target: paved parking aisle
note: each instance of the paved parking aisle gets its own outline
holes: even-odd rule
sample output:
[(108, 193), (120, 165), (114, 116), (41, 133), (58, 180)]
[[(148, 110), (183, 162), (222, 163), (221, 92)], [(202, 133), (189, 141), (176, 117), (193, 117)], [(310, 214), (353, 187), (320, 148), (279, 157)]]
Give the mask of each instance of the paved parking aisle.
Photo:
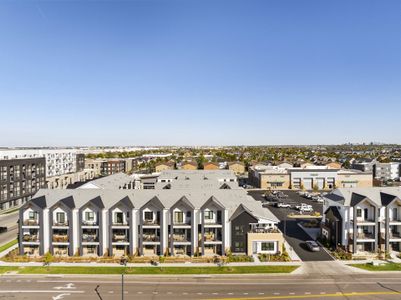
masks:
[[(297, 254), (302, 261), (329, 261), (334, 259), (323, 249), (318, 252), (310, 252), (307, 248), (304, 242), (311, 239), (308, 234), (297, 225), (298, 221), (297, 220), (286, 217), (290, 212), (297, 212), (293, 209), (279, 208), (271, 206), (269, 208), (274, 215), (280, 220), (279, 228), (284, 234), (287, 241)], [(290, 191), (285, 192), (289, 197), (282, 200), (282, 202), (289, 203), (304, 203), (312, 205), (314, 210), (322, 214), (322, 204), (317, 203), (299, 196), (296, 192)], [(265, 199), (263, 197), (264, 192), (260, 191), (250, 191), (249, 194), (258, 201)]]

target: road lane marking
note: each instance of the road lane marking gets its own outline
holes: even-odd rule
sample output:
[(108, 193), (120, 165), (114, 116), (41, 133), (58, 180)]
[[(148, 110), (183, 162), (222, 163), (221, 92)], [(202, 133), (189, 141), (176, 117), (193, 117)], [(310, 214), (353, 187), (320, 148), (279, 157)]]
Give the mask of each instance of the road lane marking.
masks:
[(64, 296), (69, 296), (72, 294), (68, 293), (62, 293), (64, 294), (60, 294), (56, 296), (54, 296), (53, 295), (52, 300), (57, 300), (64, 299)]
[[(280, 299), (295, 299), (316, 298), (320, 298), (323, 296), (320, 294), (312, 294), (308, 295), (303, 295), (277, 296), (257, 297), (235, 298), (210, 298), (207, 300), (257, 300)], [(338, 292), (334, 294), (324, 294), (324, 297), (350, 297), (361, 296), (394, 295), (401, 295), (401, 293), (399, 292), (358, 292), (344, 293)]]
[[(54, 293), (52, 294), (60, 293), (60, 291), (52, 290), (0, 290), (0, 293)], [(70, 293), (84, 293), (84, 291), (67, 291)]]

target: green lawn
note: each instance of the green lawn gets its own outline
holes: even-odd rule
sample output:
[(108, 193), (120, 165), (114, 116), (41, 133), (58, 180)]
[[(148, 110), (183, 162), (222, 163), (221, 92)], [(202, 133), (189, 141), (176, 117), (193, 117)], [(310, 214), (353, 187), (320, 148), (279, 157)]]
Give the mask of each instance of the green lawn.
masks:
[(41, 267), (30, 266), (26, 267), (0, 267), (0, 274), (10, 271), (16, 271), (20, 274), (119, 274), (123, 273), (128, 274), (153, 274), (157, 275), (168, 274), (241, 274), (264, 273), (290, 273), (299, 267), (297, 266), (251, 266), (221, 267), (125, 267), (83, 267), (79, 266), (65, 267), (54, 266), (46, 267)]
[(371, 264), (352, 264), (351, 266), (366, 270), (371, 271), (401, 271), (401, 264), (393, 263), (388, 263), (378, 266), (374, 266)]
[(18, 243), (18, 240), (16, 239), (14, 240), (13, 240), (5, 244), (0, 246), (0, 252), (4, 251), (5, 250)]

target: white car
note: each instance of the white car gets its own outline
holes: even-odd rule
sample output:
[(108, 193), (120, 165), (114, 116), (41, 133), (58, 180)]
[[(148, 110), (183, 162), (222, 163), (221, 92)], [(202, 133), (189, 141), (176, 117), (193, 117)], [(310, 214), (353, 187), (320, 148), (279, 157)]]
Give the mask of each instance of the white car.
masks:
[(287, 203), (283, 203), (279, 202), (276, 206), (280, 208), (291, 208), (291, 205)]
[(310, 205), (303, 203), (300, 204), (302, 205), (297, 205), (296, 208), (297, 209), (302, 212), (311, 212), (313, 211), (313, 207)]

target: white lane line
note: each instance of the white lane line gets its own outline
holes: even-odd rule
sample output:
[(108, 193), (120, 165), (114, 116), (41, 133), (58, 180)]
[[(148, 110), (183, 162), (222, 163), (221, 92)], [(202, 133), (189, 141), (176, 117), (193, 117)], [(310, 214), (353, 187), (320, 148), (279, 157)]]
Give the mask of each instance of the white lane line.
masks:
[(305, 295), (310, 295), (312, 293), (310, 292), (305, 292)]
[(294, 292), (290, 292), (289, 295), (295, 295), (295, 293)]
[(128, 291), (124, 291), (124, 294), (128, 294)]
[(110, 291), (107, 293), (113, 294), (114, 292), (115, 291)]
[(233, 295), (235, 293), (229, 292), (231, 293), (227, 293), (227, 295)]
[(320, 292), (321, 296), (322, 295), (326, 294), (326, 292)]
[(248, 295), (250, 293), (243, 293), (243, 295)]
[(167, 292), (167, 294), (171, 295), (173, 293), (171, 292)]
[[(0, 293), (54, 293), (52, 294), (60, 293), (60, 291), (54, 290), (0, 290)], [(84, 291), (68, 291), (68, 293), (84, 293)]]
[(154, 295), (157, 295), (159, 293), (157, 292), (153, 292)]
[(138, 291), (137, 294), (143, 294), (143, 292), (142, 291)]
[(258, 293), (258, 295), (264, 295), (264, 293)]
[(203, 295), (203, 293), (198, 292), (197, 295)]
[(217, 292), (211, 294), (215, 295), (218, 295), (220, 293), (215, 293)]
[(188, 295), (188, 293), (186, 292), (181, 293), (184, 295)]
[(280, 295), (280, 293), (276, 292), (275, 291), (274, 295)]

